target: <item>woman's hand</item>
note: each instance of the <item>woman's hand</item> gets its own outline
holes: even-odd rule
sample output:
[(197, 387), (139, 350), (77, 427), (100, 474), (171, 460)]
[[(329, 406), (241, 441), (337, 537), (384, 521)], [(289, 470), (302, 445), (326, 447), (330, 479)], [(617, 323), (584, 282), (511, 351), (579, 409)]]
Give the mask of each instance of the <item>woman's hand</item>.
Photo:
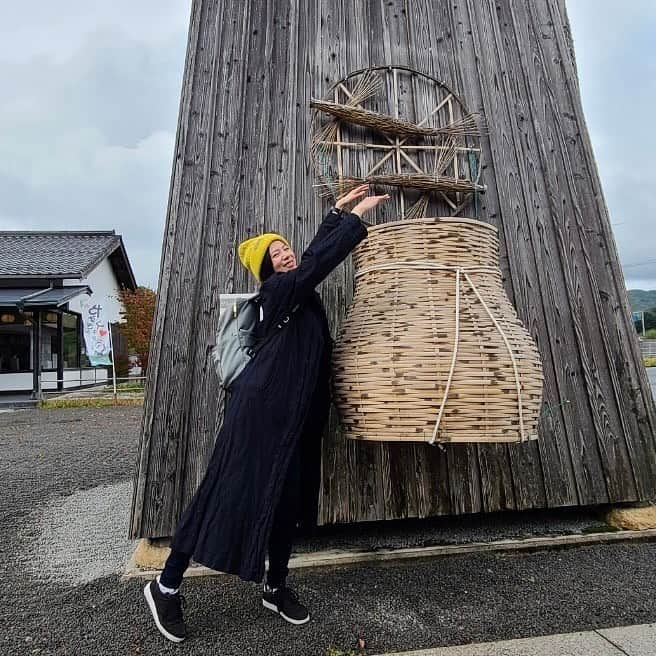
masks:
[(344, 206), (359, 198), (363, 196), (367, 193), (369, 186), (368, 184), (359, 185), (349, 192), (338, 198), (335, 204), (336, 208), (341, 210)]
[(388, 193), (383, 195), (371, 196), (367, 196), (356, 205), (351, 211), (351, 213), (355, 214), (362, 218), (363, 214), (369, 211), (374, 208), (379, 204), (389, 199), (390, 197)]

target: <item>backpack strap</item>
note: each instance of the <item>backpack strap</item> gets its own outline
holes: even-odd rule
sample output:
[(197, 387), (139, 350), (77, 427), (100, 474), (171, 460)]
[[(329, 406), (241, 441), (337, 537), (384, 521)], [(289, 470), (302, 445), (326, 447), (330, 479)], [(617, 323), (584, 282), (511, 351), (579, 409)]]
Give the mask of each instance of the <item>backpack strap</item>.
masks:
[[(300, 308), (300, 304), (297, 304), (291, 311), (291, 312), (283, 317), (276, 325), (274, 329), (257, 344), (249, 349), (247, 352), (250, 357), (254, 357), (261, 349), (265, 345), (281, 330), (282, 330), (287, 323), (289, 323), (291, 316)], [(251, 300), (259, 305), (260, 296), (258, 296)]]

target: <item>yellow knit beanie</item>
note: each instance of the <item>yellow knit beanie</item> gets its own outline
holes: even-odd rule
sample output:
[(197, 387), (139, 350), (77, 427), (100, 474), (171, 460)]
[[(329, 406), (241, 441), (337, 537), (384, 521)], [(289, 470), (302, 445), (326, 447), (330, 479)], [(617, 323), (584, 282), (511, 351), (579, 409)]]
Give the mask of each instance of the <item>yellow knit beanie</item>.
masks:
[(289, 244), (285, 238), (278, 234), (274, 233), (265, 233), (243, 241), (238, 248), (238, 254), (242, 264), (250, 271), (259, 282), (262, 263), (266, 253), (271, 243), (278, 240), (289, 246)]

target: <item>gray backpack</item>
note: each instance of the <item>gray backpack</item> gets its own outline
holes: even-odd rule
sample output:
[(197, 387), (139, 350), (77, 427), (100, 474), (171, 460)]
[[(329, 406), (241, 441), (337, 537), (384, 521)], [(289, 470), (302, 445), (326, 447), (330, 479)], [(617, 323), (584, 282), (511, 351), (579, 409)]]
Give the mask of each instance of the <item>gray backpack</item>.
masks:
[[(256, 328), (258, 323), (264, 319), (262, 307), (258, 302), (258, 294), (222, 294), (220, 298), (220, 312), (215, 345), (212, 350), (212, 358), (219, 381), (223, 388), (228, 389), (261, 347), (289, 321), (290, 315), (285, 316), (270, 335), (258, 342)], [(296, 306), (291, 313), (295, 312), (300, 306)]]

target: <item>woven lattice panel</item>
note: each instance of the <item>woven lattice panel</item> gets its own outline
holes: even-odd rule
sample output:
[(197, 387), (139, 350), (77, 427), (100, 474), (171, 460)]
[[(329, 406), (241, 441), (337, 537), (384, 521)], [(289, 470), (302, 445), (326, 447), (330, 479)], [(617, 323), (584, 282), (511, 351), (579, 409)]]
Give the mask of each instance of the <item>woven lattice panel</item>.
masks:
[(479, 195), (486, 190), (480, 179), (482, 168), (480, 136), (485, 129), (482, 117), (470, 114), (456, 93), (446, 85), (430, 76), (403, 66), (382, 66), (353, 72), (333, 85), (323, 98), (310, 101), (313, 109), (311, 158), (316, 176), (316, 186), (320, 194), (332, 200), (361, 183), (367, 182), (379, 193), (389, 193), (393, 200), (377, 211), (376, 222), (440, 215), (461, 216), (479, 212)]

